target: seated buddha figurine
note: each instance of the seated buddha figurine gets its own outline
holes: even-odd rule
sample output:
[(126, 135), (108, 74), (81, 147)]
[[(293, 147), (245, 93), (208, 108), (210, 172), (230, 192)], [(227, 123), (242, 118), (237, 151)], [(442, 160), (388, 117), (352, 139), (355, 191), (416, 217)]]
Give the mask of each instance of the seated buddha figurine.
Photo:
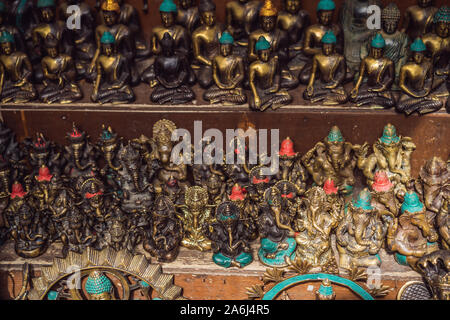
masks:
[(107, 31), (112, 34), (115, 40), (115, 45), (118, 52), (128, 60), (127, 65), (129, 66), (131, 78), (131, 84), (136, 86), (140, 81), (140, 73), (137, 68), (135, 63), (136, 51), (135, 40), (134, 42), (133, 34), (129, 27), (119, 22), (121, 10), (117, 0), (105, 0), (102, 4), (101, 8), (104, 22), (96, 27), (95, 31), (96, 51), (88, 70), (89, 76), (93, 79), (95, 79), (96, 64), (97, 60), (101, 53), (102, 46), (101, 41), (103, 34)]
[(154, 66), (155, 75), (158, 83), (156, 87), (153, 91), (150, 98), (152, 102), (160, 104), (181, 104), (190, 102), (195, 98), (195, 94), (189, 86), (189, 76), (192, 71), (185, 55), (175, 52), (175, 41), (167, 31), (160, 42), (160, 46), (162, 47), (162, 53), (155, 59)]
[(351, 100), (357, 104), (358, 106), (369, 105), (381, 106), (385, 108), (390, 108), (395, 105), (395, 101), (391, 92), (390, 89), (395, 77), (395, 69), (393, 61), (384, 56), (384, 49), (386, 45), (385, 41), (381, 34), (378, 33), (372, 40), (370, 54), (361, 61), (358, 79), (354, 88), (351, 92)]
[(321, 102), (324, 105), (334, 105), (343, 104), (347, 101), (348, 96), (343, 87), (343, 83), (346, 75), (346, 64), (344, 56), (335, 51), (337, 41), (336, 37), (332, 31), (328, 31), (322, 38), (322, 52), (314, 55), (312, 67), (308, 85), (303, 94), (305, 100), (309, 100), (313, 103)]
[(129, 84), (130, 76), (130, 72), (128, 66), (128, 61), (125, 57), (118, 53), (116, 53), (116, 42), (114, 37), (110, 32), (105, 31), (100, 41), (102, 53), (98, 58), (96, 62), (97, 75), (94, 86), (93, 92), (91, 97), (92, 101), (102, 103), (127, 103), (133, 101), (135, 96)]
[[(236, 45), (246, 50), (248, 45), (248, 36), (257, 28), (258, 24), (259, 11), (260, 11), (262, 4), (260, 1), (252, 0), (233, 0), (228, 2), (227, 3), (225, 8), (226, 16), (226, 25), (228, 32), (232, 35), (236, 42)], [(242, 50), (238, 50), (240, 54)]]
[[(343, 32), (341, 26), (338, 24), (333, 23), (333, 17), (336, 6), (333, 0), (322, 0), (318, 3), (317, 10), (317, 17), (318, 23), (307, 27), (305, 31), (302, 52), (302, 56), (297, 58), (305, 61), (305, 65), (300, 74), (299, 79), (300, 83), (307, 85), (311, 74), (313, 56), (322, 52), (322, 45), (321, 41), (326, 32), (332, 31), (336, 37), (336, 52), (341, 54), (343, 51)], [(350, 81), (353, 80), (353, 75), (349, 72), (346, 77), (346, 81)]]
[(242, 83), (244, 79), (245, 69), (244, 61), (242, 57), (233, 53), (234, 38), (225, 30), (220, 39), (220, 53), (214, 58), (212, 63), (213, 73), (214, 85), (204, 93), (204, 99), (211, 103), (240, 104), (246, 103), (247, 99), (242, 87)]
[[(72, 52), (78, 79), (84, 78), (91, 61), (93, 59), (96, 49), (95, 44), (94, 33), (96, 25), (96, 15), (93, 9), (83, 0), (64, 0), (59, 6), (59, 19), (66, 23), (65, 31), (69, 34), (73, 48)], [(77, 28), (69, 29), (66, 22), (72, 17), (72, 11), (67, 9), (73, 5), (78, 6), (80, 10), (80, 26), (84, 26), (81, 28)]]
[(123, 24), (129, 28), (132, 33), (135, 42), (136, 54), (136, 59), (145, 58), (151, 55), (151, 51), (150, 46), (148, 45), (147, 41), (142, 33), (141, 21), (137, 10), (134, 6), (128, 3), (124, 0), (116, 0), (120, 7), (119, 23)]
[[(152, 52), (155, 56), (160, 55), (162, 50), (161, 45), (161, 41), (167, 32), (173, 40), (173, 49), (175, 54), (184, 56), (188, 59), (191, 48), (191, 42), (189, 33), (185, 28), (179, 25), (175, 24), (176, 15), (177, 11), (177, 7), (173, 1), (174, 0), (164, 0), (159, 8), (162, 24), (153, 28), (151, 39), (151, 46)], [(154, 64), (153, 64), (145, 71), (144, 71), (141, 78), (144, 82), (149, 83), (151, 87), (155, 87), (158, 82), (155, 75)], [(190, 78), (194, 78), (193, 73)]]
[(449, 92), (446, 85), (446, 80), (450, 72), (450, 7), (444, 6), (438, 10), (434, 16), (433, 25), (433, 31), (424, 35), (422, 39), (427, 49), (426, 55), (430, 58), (433, 63), (434, 75), (433, 91), (436, 97), (447, 99)]
[(285, 31), (287, 33), (289, 41), (289, 60), (288, 67), (293, 74), (297, 79), (301, 71), (307, 62), (302, 53), (303, 45), (303, 39), (306, 28), (310, 26), (310, 18), (309, 13), (301, 8), (301, 0), (284, 0), (284, 10), (279, 13), (277, 23), (278, 28)]
[(154, 55), (158, 55), (161, 51), (160, 42), (166, 33), (169, 33), (172, 38), (173, 38), (175, 50), (176, 52), (187, 56), (191, 48), (191, 43), (188, 31), (183, 27), (174, 23), (176, 22), (177, 7), (173, 1), (174, 0), (164, 0), (159, 8), (162, 23), (163, 24), (152, 29), (151, 45), (152, 51)]
[(396, 107), (399, 112), (403, 112), (408, 115), (417, 112), (423, 114), (439, 110), (443, 105), (439, 92), (434, 93), (434, 75), (433, 64), (429, 60), (425, 59), (425, 55), (426, 47), (421, 38), (417, 38), (412, 44), (410, 48), (412, 55), (412, 61), (408, 62), (401, 68), (400, 73), (399, 86), (402, 91), (402, 93)]
[(422, 36), (430, 31), (431, 31), (431, 23), (432, 23), (434, 14), (439, 10), (433, 5), (433, 0), (418, 0), (416, 5), (411, 6), (407, 8), (404, 14), (404, 18), (402, 32), (406, 33), (409, 37), (412, 40)]
[(200, 18), (198, 7), (195, 5), (194, 0), (179, 0), (179, 5), (176, 22), (187, 30), (191, 34), (195, 29), (199, 27), (201, 23)]
[(219, 48), (219, 40), (225, 28), (223, 24), (216, 22), (216, 5), (210, 0), (202, 0), (199, 5), (199, 9), (202, 25), (195, 30), (192, 35), (193, 52), (194, 60), (192, 66), (197, 78), (199, 85), (203, 88), (209, 88), (214, 82), (213, 78), (212, 63), (213, 58), (217, 55)]
[(8, 102), (17, 103), (22, 103), (31, 101), (35, 99), (37, 95), (34, 87), (30, 81), (33, 71), (31, 63), (28, 57), (24, 52), (16, 51), (14, 38), (8, 31), (4, 31), (0, 37), (0, 46), (1, 50), (0, 55), (0, 98), (3, 104)]
[[(406, 62), (408, 58), (408, 48), (410, 39), (407, 34), (399, 30), (399, 26), (401, 17), (401, 13), (398, 7), (395, 3), (390, 3), (382, 10), (381, 17), (381, 25), (382, 29), (378, 32), (385, 39), (384, 56), (393, 61), (395, 66), (395, 82), (393, 85), (393, 90), (398, 90), (397, 86), (400, 69)], [(361, 47), (361, 57), (364, 58), (369, 54), (373, 37), (366, 44)]]
[(0, 1), (0, 36), (3, 31), (8, 31), (14, 38), (16, 45), (17, 50), (22, 52), (26, 52), (26, 47), (23, 35), (22, 34), (19, 30), (18, 28), (17, 28), (8, 21), (8, 15), (7, 8), (4, 0)]
[(250, 108), (261, 111), (264, 111), (270, 107), (274, 110), (291, 102), (292, 98), (286, 89), (281, 89), (281, 72), (279, 64), (278, 56), (271, 56), (271, 45), (262, 35), (255, 45), (255, 48), (259, 58), (251, 64), (249, 68), (249, 81), (252, 94), (249, 102)]
[(81, 90), (75, 81), (76, 73), (74, 62), (71, 56), (59, 52), (58, 41), (49, 33), (45, 42), (45, 46), (48, 54), (41, 61), (44, 78), (44, 87), (40, 92), (40, 100), (46, 103), (53, 103), (57, 102), (62, 103), (70, 103), (80, 99), (83, 97)]
[[(346, 60), (347, 66), (353, 73), (357, 72), (361, 62), (361, 48), (368, 40), (374, 36), (376, 31), (374, 26), (371, 26), (372, 20), (375, 16), (370, 7), (376, 6), (381, 9), (382, 4), (380, 0), (344, 0), (339, 11), (339, 23), (342, 27), (344, 39), (344, 50), (343, 54)], [(375, 17), (379, 18), (379, 15)]]
[[(37, 7), (39, 12), (40, 22), (32, 31), (32, 36), (34, 51), (33, 53), (40, 59), (45, 56), (46, 52), (45, 47), (45, 39), (51, 34), (57, 41), (61, 52), (70, 55), (72, 52), (72, 48), (66, 31), (64, 22), (56, 19), (56, 5), (54, 0), (37, 0)], [(40, 83), (43, 79), (42, 70), (39, 65), (34, 64), (34, 77)]]
[(271, 0), (266, 0), (263, 7), (261, 9), (259, 14), (260, 18), (260, 28), (251, 33), (249, 37), (248, 48), (248, 61), (251, 63), (258, 59), (258, 53), (255, 46), (261, 37), (264, 37), (269, 43), (271, 47), (271, 54), (278, 59), (279, 63), (281, 79), (280, 83), (280, 87), (290, 89), (295, 88), (298, 84), (298, 79), (295, 78), (289, 70), (287, 66), (289, 59), (289, 53), (288, 51), (289, 41), (287, 33), (277, 27), (277, 22), (278, 12)]

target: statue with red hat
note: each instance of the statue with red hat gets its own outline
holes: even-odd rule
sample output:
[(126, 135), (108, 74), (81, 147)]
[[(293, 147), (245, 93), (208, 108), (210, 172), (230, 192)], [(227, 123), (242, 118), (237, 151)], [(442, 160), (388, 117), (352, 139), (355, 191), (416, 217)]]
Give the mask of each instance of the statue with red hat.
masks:
[(9, 204), (5, 211), (7, 219), (7, 223), (11, 236), (15, 243), (15, 248), (16, 254), (24, 258), (34, 258), (43, 254), (47, 249), (49, 236), (43, 219), (41, 219), (40, 215), (31, 204), (28, 192), (24, 191), (22, 184), (16, 181), (13, 185)]
[(319, 186), (323, 186), (326, 180), (331, 178), (341, 194), (351, 194), (355, 180), (353, 171), (356, 165), (356, 156), (354, 152), (354, 146), (345, 140), (340, 130), (337, 126), (333, 126), (329, 132), (328, 136), (318, 143), (302, 157), (302, 162), (313, 179), (315, 184)]
[(282, 141), (281, 146), (279, 152), (279, 170), (276, 176), (277, 180), (283, 180), (292, 182), (296, 188), (296, 193), (301, 196), (306, 190), (306, 182), (308, 178), (308, 173), (305, 168), (302, 164), (300, 154), (294, 150), (294, 142), (288, 137)]
[(400, 190), (396, 189), (394, 185), (390, 180), (386, 171), (382, 170), (378, 170), (374, 176), (374, 181), (371, 186), (372, 200), (372, 205), (376, 208), (386, 227), (392, 222), (392, 220), (398, 216), (400, 207), (403, 199), (404, 193)]
[(71, 131), (66, 134), (66, 138), (69, 143), (65, 148), (64, 157), (66, 161), (66, 165), (64, 170), (64, 174), (71, 178), (73, 182), (81, 175), (91, 175), (92, 171), (97, 169), (96, 167), (96, 163), (99, 157), (99, 153), (94, 146), (89, 140), (89, 136), (85, 132), (81, 130), (73, 123)]
[(228, 200), (237, 205), (240, 209), (241, 220), (249, 231), (251, 235), (250, 236), (250, 241), (256, 240), (259, 236), (257, 226), (257, 222), (259, 211), (259, 206), (258, 202), (253, 201), (252, 197), (248, 195), (247, 188), (243, 187), (236, 183), (232, 188), (231, 193), (227, 195)]

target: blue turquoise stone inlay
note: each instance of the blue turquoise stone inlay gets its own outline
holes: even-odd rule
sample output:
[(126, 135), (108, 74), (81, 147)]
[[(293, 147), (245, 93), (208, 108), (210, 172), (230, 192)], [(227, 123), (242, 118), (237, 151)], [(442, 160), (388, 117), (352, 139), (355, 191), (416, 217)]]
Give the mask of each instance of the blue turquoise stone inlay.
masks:
[(57, 300), (57, 299), (59, 295), (60, 294), (56, 291), (52, 291), (54, 290), (50, 291), (49, 291), (47, 295), (48, 300)]
[(324, 296), (331, 296), (333, 293), (333, 289), (331, 285), (329, 286), (327, 286), (321, 285), (318, 291), (318, 292)]
[[(220, 253), (215, 253), (212, 258), (214, 262), (218, 265), (222, 267), (228, 268), (230, 267), (233, 260), (232, 258), (226, 256), (219, 252)], [(251, 255), (251, 254), (243, 252), (238, 256), (237, 256), (235, 260), (239, 263), (241, 267), (243, 267), (251, 263), (253, 259)]]
[[(294, 238), (289, 238), (289, 237), (282, 241), (288, 243), (288, 248), (285, 250), (277, 250), (278, 243), (274, 242), (267, 238), (261, 238), (261, 246), (258, 252), (258, 256), (260, 261), (266, 265), (275, 267), (286, 266), (285, 257), (290, 257), (291, 259), (295, 259), (295, 254), (296, 242)], [(275, 258), (271, 259), (265, 257), (265, 254), (270, 253), (276, 253)]]
[(398, 264), (406, 266), (409, 266), (408, 261), (407, 263), (406, 256), (404, 255), (402, 255), (398, 253), (396, 253), (395, 252), (394, 257)]
[(301, 275), (290, 278), (283, 281), (277, 284), (271, 289), (263, 296), (262, 300), (272, 300), (276, 298), (279, 293), (288, 288), (294, 285), (310, 281), (321, 281), (329, 278), (330, 282), (340, 284), (347, 287), (354, 292), (359, 295), (362, 299), (367, 300), (374, 300), (374, 298), (360, 286), (356, 283), (348, 279), (344, 278), (334, 275), (328, 274), (319, 273), (313, 274)]

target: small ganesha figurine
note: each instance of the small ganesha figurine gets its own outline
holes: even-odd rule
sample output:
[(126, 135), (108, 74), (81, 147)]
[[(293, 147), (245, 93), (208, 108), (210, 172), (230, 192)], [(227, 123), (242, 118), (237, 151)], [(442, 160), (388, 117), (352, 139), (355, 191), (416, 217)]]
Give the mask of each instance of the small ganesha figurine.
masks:
[(161, 195), (156, 198), (154, 208), (151, 214), (152, 219), (151, 226), (147, 233), (147, 236), (143, 244), (144, 249), (156, 257), (159, 262), (171, 262), (175, 260), (178, 254), (181, 240), (183, 235), (183, 227), (180, 220), (176, 216), (175, 207), (171, 200), (166, 196)]
[(296, 257), (307, 262), (313, 267), (319, 267), (323, 271), (330, 273), (334, 273), (338, 272), (338, 268), (332, 246), (331, 239), (331, 234), (338, 226), (342, 218), (344, 212), (342, 202), (337, 200), (332, 194), (337, 195), (337, 190), (332, 190), (332, 186), (327, 184), (326, 190), (317, 186), (310, 189), (305, 193), (305, 199), (302, 199), (298, 208), (298, 216), (295, 222), (295, 232), (294, 234), (297, 245), (296, 252)]
[(212, 242), (212, 246), (214, 253), (212, 259), (218, 265), (226, 268), (233, 267), (237, 267), (241, 268), (251, 263), (253, 260), (249, 244), (251, 235), (250, 231), (244, 223), (240, 219), (240, 208), (234, 203), (230, 201), (225, 201), (218, 206), (216, 212), (216, 222), (209, 225), (205, 224), (204, 227), (205, 233)]
[(295, 259), (296, 240), (289, 235), (294, 233), (293, 228), (280, 217), (282, 208), (280, 191), (275, 187), (270, 187), (265, 193), (264, 198), (266, 203), (261, 207), (261, 211), (258, 220), (259, 233), (261, 238), (260, 243), (261, 244), (258, 253), (259, 260), (265, 265), (273, 267), (284, 267), (288, 265), (287, 261)]
[(192, 249), (202, 251), (207, 251), (211, 249), (211, 242), (204, 233), (203, 226), (205, 223), (209, 224), (214, 222), (213, 211), (213, 205), (208, 205), (208, 194), (205, 188), (197, 186), (193, 186), (188, 188), (185, 194), (185, 204), (175, 206), (179, 209), (177, 213), (178, 218), (183, 222), (184, 235), (180, 245)]
[(423, 256), (439, 249), (436, 241), (438, 240), (438, 235), (426, 217), (426, 208), (420, 201), (418, 195), (414, 192), (410, 191), (405, 194), (404, 201), (401, 207), (399, 217), (394, 219), (389, 226), (387, 233), (387, 248), (391, 251), (395, 253), (395, 258), (398, 263), (402, 265), (408, 265), (416, 270), (416, 262)]
[(383, 245), (386, 229), (376, 209), (371, 203), (371, 195), (367, 188), (360, 192), (356, 201), (351, 202), (347, 208), (347, 212), (344, 218), (339, 225), (336, 231), (337, 248), (339, 253), (339, 263), (341, 267), (349, 270), (355, 267), (378, 267), (382, 264), (378, 253)]

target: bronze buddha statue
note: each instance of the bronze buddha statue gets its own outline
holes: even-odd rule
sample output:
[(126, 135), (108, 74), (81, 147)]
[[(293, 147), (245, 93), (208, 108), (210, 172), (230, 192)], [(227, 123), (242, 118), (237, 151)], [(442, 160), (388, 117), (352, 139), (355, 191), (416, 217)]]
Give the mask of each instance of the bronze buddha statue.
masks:
[[(381, 106), (384, 108), (390, 108), (395, 105), (395, 101), (391, 91), (391, 87), (395, 77), (395, 67), (393, 61), (383, 55), (386, 45), (385, 41), (381, 34), (378, 33), (371, 41), (370, 55), (362, 59), (359, 71), (359, 76), (354, 88), (351, 92), (351, 100), (359, 106), (367, 105), (374, 106)], [(363, 83), (364, 79), (367, 82)]]
[(247, 101), (247, 97), (242, 88), (245, 74), (245, 69), (244, 58), (238, 55), (233, 53), (234, 38), (225, 30), (220, 39), (220, 54), (214, 57), (212, 64), (214, 84), (212, 87), (205, 91), (203, 98), (213, 104), (215, 103), (236, 104), (243, 104)]

